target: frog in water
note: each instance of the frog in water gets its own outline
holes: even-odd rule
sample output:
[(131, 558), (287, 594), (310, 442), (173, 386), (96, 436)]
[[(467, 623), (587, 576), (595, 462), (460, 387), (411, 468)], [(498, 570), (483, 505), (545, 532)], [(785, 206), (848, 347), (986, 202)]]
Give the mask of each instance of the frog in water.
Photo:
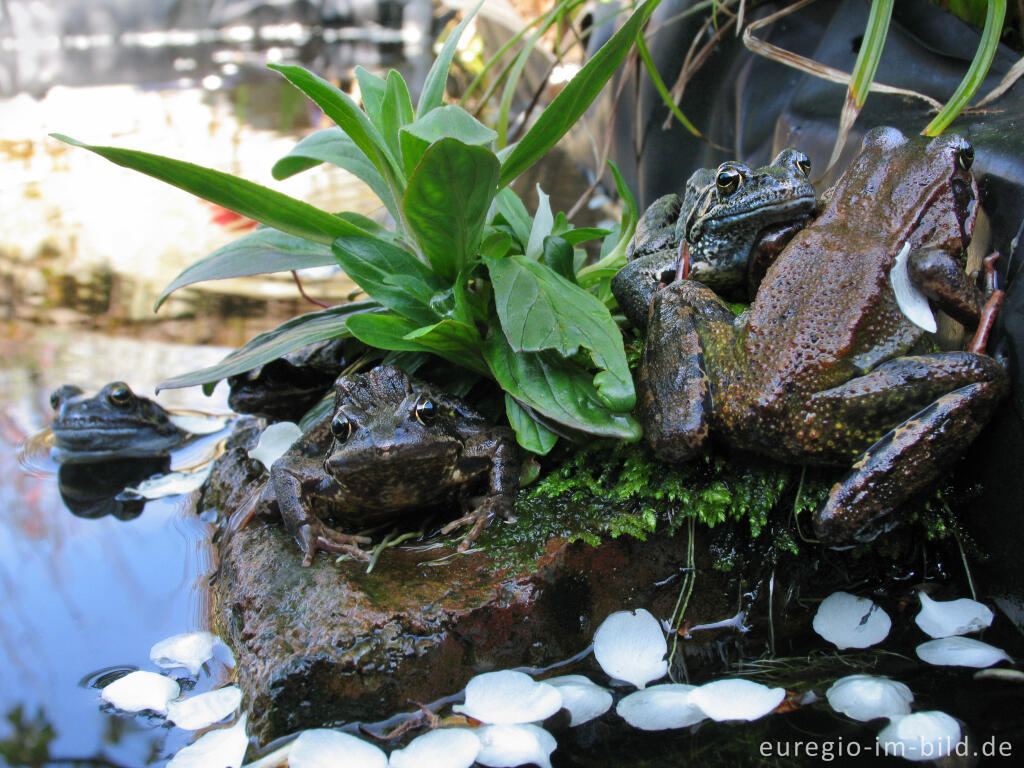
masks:
[(651, 300), (660, 285), (674, 281), (683, 247), (689, 260), (688, 278), (704, 283), (720, 294), (732, 298), (752, 296), (770, 261), (809, 219), (816, 206), (815, 192), (809, 180), (810, 162), (805, 154), (791, 148), (783, 150), (770, 165), (755, 169), (731, 160), (714, 169), (701, 169), (690, 175), (682, 198), (673, 193), (659, 198), (642, 214), (626, 255), (631, 261), (613, 277), (611, 287), (616, 300), (634, 326), (645, 329)]
[(303, 564), (309, 566), (318, 549), (369, 558), (359, 546), (370, 539), (330, 528), (321, 521), (331, 517), (346, 528), (361, 530), (422, 513), (460, 498), (474, 509), (443, 527), (443, 534), (470, 525), (459, 549), (464, 551), (495, 516), (510, 517), (519, 479), (519, 462), (515, 439), (510, 429), (493, 425), (462, 401), (408, 375), (398, 368), (382, 365), (364, 374), (342, 375), (335, 384), (335, 411), (301, 436), (271, 467), (270, 479), (255, 510), (262, 516), (277, 510), (289, 531), (295, 536), (304, 555)]
[(672, 282), (654, 297), (638, 379), (640, 417), (651, 445), (662, 458), (682, 461), (699, 452), (711, 433), (735, 448), (754, 451), (793, 463), (852, 466), (850, 473), (835, 486), (814, 520), (819, 540), (844, 542), (870, 531), (871, 524), (938, 476), (979, 433), (1007, 388), (1005, 370), (983, 352), (984, 340), (977, 338), (970, 351), (933, 353), (925, 331), (910, 321), (898, 305), (892, 282), (906, 253), (909, 279), (932, 303), (966, 325), (977, 324), (989, 301), (963, 270), (961, 256), (970, 238), (977, 210), (977, 185), (970, 171), (974, 151), (962, 137), (908, 138), (894, 128), (878, 128), (866, 135), (861, 152), (832, 190), (818, 218), (794, 237), (767, 272), (750, 309), (737, 317), (709, 288), (689, 279)]
[(105, 385), (94, 397), (86, 397), (81, 389), (73, 385), (63, 385), (51, 394), (50, 402), (56, 414), (51, 428), (57, 442), (53, 456), (59, 463), (90, 463), (130, 457), (153, 457), (169, 454), (191, 435), (172, 422), (168, 412), (152, 400), (137, 396), (123, 381)]

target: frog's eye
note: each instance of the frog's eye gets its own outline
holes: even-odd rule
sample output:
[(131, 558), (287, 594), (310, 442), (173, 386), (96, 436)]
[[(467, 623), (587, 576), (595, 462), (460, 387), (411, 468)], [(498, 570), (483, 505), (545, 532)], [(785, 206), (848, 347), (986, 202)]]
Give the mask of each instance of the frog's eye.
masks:
[(729, 196), (736, 192), (742, 179), (742, 174), (734, 168), (726, 166), (721, 168), (716, 177), (716, 187), (720, 195), (725, 196)]
[(798, 153), (795, 157), (795, 162), (797, 167), (805, 176), (809, 176), (811, 168), (811, 162), (808, 156), (802, 153)]
[(346, 441), (350, 437), (352, 430), (352, 425), (347, 416), (343, 413), (338, 412), (333, 418), (331, 424), (331, 432), (333, 436), (337, 441), (342, 442)]
[(957, 152), (957, 163), (960, 168), (965, 171), (969, 171), (973, 163), (975, 154), (972, 146), (968, 144), (959, 149)]
[(52, 409), (56, 411), (59, 407), (61, 402), (60, 390), (55, 390), (50, 394), (49, 401)]
[(416, 405), (414, 413), (418, 422), (425, 425), (433, 420), (437, 414), (437, 408), (435, 403), (430, 400), (424, 400)]
[(109, 403), (117, 407), (122, 408), (129, 406), (133, 398), (133, 394), (127, 385), (118, 383), (112, 386), (107, 394), (107, 399)]

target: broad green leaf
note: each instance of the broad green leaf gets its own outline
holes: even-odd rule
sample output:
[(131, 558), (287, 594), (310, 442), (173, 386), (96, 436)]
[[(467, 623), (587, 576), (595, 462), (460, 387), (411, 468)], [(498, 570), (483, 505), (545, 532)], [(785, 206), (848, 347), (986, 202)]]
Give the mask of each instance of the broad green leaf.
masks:
[(357, 65), (354, 70), (359, 89), (364, 111), (378, 129), (383, 130), (381, 120), (382, 106), (387, 88), (386, 81), (382, 78), (370, 72), (360, 65)]
[(611, 230), (600, 228), (578, 228), (569, 230), (559, 235), (571, 245), (576, 246), (593, 239), (603, 238), (610, 234)]
[(516, 238), (519, 242), (521, 248), (525, 250), (529, 241), (532, 223), (532, 219), (520, 197), (510, 187), (504, 187), (497, 194), (495, 200), (495, 208), (497, 213), (511, 226)]
[(495, 380), (507, 393), (555, 423), (595, 435), (614, 437), (630, 441), (638, 440), (642, 433), (640, 426), (629, 414), (610, 411), (604, 404), (592, 385), (590, 373), (569, 361), (549, 353), (520, 353), (513, 351), (502, 333), (492, 332), (485, 341), (484, 354)]
[(556, 236), (550, 236), (544, 239), (541, 261), (557, 274), (575, 284), (575, 275), (574, 252), (572, 247), (564, 238)]
[(465, 144), (455, 139), (441, 139), (429, 147), (409, 181), (403, 204), (405, 219), (413, 236), (436, 272), (451, 282), (479, 246), (486, 214), (495, 193), (499, 169), (497, 160), (489, 149)]
[(285, 156), (276, 162), (272, 169), (272, 174), (275, 179), (283, 179), (313, 167), (322, 162), (328, 162), (351, 173), (368, 185), (392, 215), (397, 219), (397, 208), (389, 186), (376, 167), (356, 145), (354, 141), (335, 126), (318, 131), (304, 138)]
[(246, 372), (310, 344), (334, 338), (352, 335), (346, 330), (346, 322), (350, 317), (382, 311), (380, 305), (373, 301), (360, 301), (298, 316), (269, 331), (260, 334), (213, 366), (172, 378), (160, 384), (158, 389), (173, 389), (215, 382), (227, 377)]
[(313, 241), (329, 245), (340, 235), (361, 233), (360, 229), (339, 218), (306, 203), (276, 191), (231, 175), (185, 162), (144, 152), (113, 147), (89, 145), (59, 134), (50, 134), (55, 138), (69, 144), (87, 149), (119, 165), (144, 173), (273, 228)]
[(413, 255), (392, 243), (367, 235), (353, 235), (337, 238), (332, 247), (335, 257), (342, 268), (370, 297), (401, 315), (414, 321), (417, 327), (433, 324), (442, 318), (430, 307), (430, 297), (449, 288), (446, 283)]
[(550, 204), (549, 196), (545, 194), (538, 183), (537, 187), (538, 203), (525, 252), (528, 258), (534, 260), (539, 259), (543, 251), (543, 240), (550, 235), (554, 224), (554, 220)]
[(270, 68), (279, 72), (317, 104), (330, 119), (334, 121), (374, 165), (380, 174), (394, 186), (398, 187), (399, 165), (380, 133), (368, 117), (348, 95), (327, 81), (298, 66), (271, 64)]
[(507, 418), (516, 435), (517, 442), (525, 449), (539, 455), (546, 455), (556, 444), (558, 436), (532, 418), (512, 396), (506, 393), (505, 398)]
[(570, 81), (539, 117), (503, 162), (499, 186), (504, 187), (530, 167), (553, 147), (582, 116), (614, 73), (633, 45), (637, 36), (661, 0), (646, 0)]
[(571, 357), (582, 347), (587, 349), (596, 366), (603, 369), (592, 379), (601, 400), (616, 412), (630, 410), (635, 402), (635, 391), (625, 355), (622, 337), (606, 306), (594, 296), (556, 273), (546, 266), (515, 254), (503, 259), (485, 258), (495, 292), (495, 304), (505, 337), (516, 352), (538, 352), (544, 350), (554, 350), (564, 357)]
[(416, 111), (417, 117), (421, 117), (443, 103), (448, 74), (460, 37), (471, 19), (477, 12), (483, 4), (484, 0), (480, 0), (474, 8), (468, 13), (448, 37), (441, 51), (430, 68), (425, 79)]
[(484, 375), (490, 374), (481, 357), (481, 343), (473, 328), (448, 319), (425, 327), (418, 326), (415, 321), (392, 313), (373, 314), (367, 314), (354, 317), (348, 327), (353, 336), (364, 343), (377, 348), (398, 351), (432, 353)]
[(455, 138), (466, 144), (477, 146), (490, 146), (496, 137), (496, 133), (478, 121), (462, 108), (454, 105), (445, 105), (434, 109), (422, 117), (407, 125), (401, 130), (401, 148), (404, 166), (407, 176), (411, 175), (429, 145), (444, 138)]
[(399, 144), (399, 137), (401, 129), (413, 121), (414, 117), (412, 103), (406, 83), (400, 74), (392, 69), (388, 74), (387, 81), (387, 90), (381, 107), (380, 130), (393, 155), (397, 158), (401, 157), (401, 150)]
[(154, 312), (172, 292), (182, 287), (199, 282), (337, 264), (330, 247), (272, 229), (260, 228), (218, 249), (183, 270), (162, 292), (156, 302)]

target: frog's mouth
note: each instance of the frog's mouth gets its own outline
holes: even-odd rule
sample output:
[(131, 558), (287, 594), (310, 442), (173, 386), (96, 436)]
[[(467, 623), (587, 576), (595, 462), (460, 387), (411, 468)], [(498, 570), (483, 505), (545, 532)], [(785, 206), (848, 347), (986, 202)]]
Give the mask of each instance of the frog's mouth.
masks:
[(114, 422), (108, 421), (77, 420), (53, 425), (51, 428), (60, 449), (73, 452), (80, 451), (120, 451), (126, 448), (137, 448), (143, 452), (153, 452), (176, 440), (176, 436), (147, 422), (121, 421)]
[(711, 214), (695, 223), (693, 230), (726, 228), (751, 219), (756, 219), (764, 223), (766, 227), (793, 219), (810, 216), (816, 206), (816, 198), (813, 192), (794, 198), (784, 198), (763, 203), (758, 206), (717, 215)]

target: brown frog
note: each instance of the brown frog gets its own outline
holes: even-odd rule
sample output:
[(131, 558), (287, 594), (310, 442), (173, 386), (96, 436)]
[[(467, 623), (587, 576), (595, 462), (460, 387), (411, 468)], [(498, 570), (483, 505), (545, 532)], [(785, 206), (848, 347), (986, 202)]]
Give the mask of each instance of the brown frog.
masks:
[(933, 304), (966, 324), (976, 324), (987, 299), (964, 272), (961, 257), (970, 239), (977, 208), (977, 187), (970, 170), (974, 150), (958, 136), (907, 138), (894, 128), (870, 131), (857, 158), (829, 194), (825, 208), (813, 223), (796, 235), (768, 271), (749, 310), (737, 317), (709, 288), (690, 280), (675, 281), (658, 293), (653, 302), (638, 383), (641, 420), (654, 451), (669, 460), (684, 460), (700, 451), (711, 433), (733, 446), (801, 464), (852, 465), (851, 473), (835, 486), (815, 518), (816, 534), (825, 542), (847, 541), (869, 531), (869, 524), (933, 480), (978, 434), (1007, 388), (1005, 370), (992, 358), (976, 352), (929, 353), (930, 339), (900, 309), (891, 283), (898, 255), (909, 246), (908, 278)]
[(367, 537), (334, 530), (321, 522), (330, 517), (350, 530), (362, 530), (415, 515), (460, 498), (474, 509), (443, 527), (444, 534), (463, 526), (471, 526), (459, 547), (464, 551), (495, 516), (510, 517), (519, 478), (519, 462), (515, 439), (510, 429), (493, 425), (462, 401), (408, 375), (397, 367), (380, 366), (364, 374), (341, 375), (335, 384), (334, 413), (309, 429), (271, 467), (271, 478), (257, 506), (263, 514), (277, 508), (288, 530), (296, 537), (308, 567), (318, 549), (369, 558), (359, 545), (370, 542)]

